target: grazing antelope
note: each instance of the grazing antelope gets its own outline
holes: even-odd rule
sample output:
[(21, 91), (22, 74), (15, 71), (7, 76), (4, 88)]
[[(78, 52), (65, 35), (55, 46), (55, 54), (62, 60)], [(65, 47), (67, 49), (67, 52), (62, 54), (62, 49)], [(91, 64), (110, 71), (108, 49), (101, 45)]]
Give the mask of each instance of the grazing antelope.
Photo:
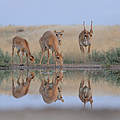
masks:
[(84, 48), (87, 47), (88, 47), (88, 53), (90, 53), (91, 43), (92, 36), (93, 34), (92, 21), (91, 22), (91, 27), (90, 31), (87, 31), (85, 27), (85, 22), (83, 22), (84, 29), (79, 35), (79, 44), (81, 52), (84, 53)]
[(63, 73), (59, 72), (60, 73), (56, 73), (55, 76), (56, 77), (53, 77), (51, 84), (48, 76), (48, 80), (46, 81), (47, 80), (42, 80), (42, 81), (39, 91), (42, 96), (43, 99), (45, 103), (49, 104), (53, 102), (57, 102), (55, 101), (59, 100), (63, 102), (64, 102), (64, 100), (61, 94), (61, 89), (58, 84), (59, 84), (60, 80), (61, 82), (63, 78)]
[(58, 38), (57, 39), (56, 34), (50, 31), (48, 31), (44, 33), (42, 37), (41, 37), (39, 41), (42, 52), (41, 59), (40, 60), (40, 64), (41, 64), (45, 51), (47, 51), (48, 53), (48, 59), (47, 64), (49, 64), (49, 51), (50, 49), (52, 52), (53, 57), (54, 55), (54, 59), (56, 62), (56, 66), (58, 62), (61, 66), (63, 63), (63, 59), (62, 55), (59, 51), (59, 48), (58, 43), (59, 45)]
[(93, 104), (92, 94), (90, 82), (90, 80), (88, 80), (88, 86), (85, 85), (84, 87), (84, 80), (82, 80), (80, 84), (79, 91), (79, 96), (80, 100), (84, 103), (84, 110), (85, 108), (85, 104), (88, 102), (90, 102), (91, 106), (91, 110), (92, 108), (92, 102)]
[[(15, 87), (14, 83), (14, 79), (12, 75), (12, 93), (15, 98), (19, 98), (25, 96), (28, 92), (30, 85), (31, 81), (34, 77), (34, 73), (32, 71), (29, 76), (28, 74), (28, 77), (26, 77), (26, 81), (24, 83), (23, 74), (22, 72), (21, 72), (17, 80), (17, 86)], [(21, 77), (22, 75), (22, 81), (20, 84), (20, 81), (19, 81)]]
[[(13, 38), (12, 49), (12, 65), (13, 63), (14, 49), (16, 46), (17, 50), (17, 55), (19, 56), (20, 60), (20, 64), (22, 64), (23, 60), (24, 53), (26, 53), (27, 63), (28, 65), (28, 57), (32, 64), (34, 62), (34, 58), (31, 54), (29, 46), (27, 40), (24, 39), (20, 37), (17, 36)], [(22, 53), (22, 57), (20, 57), (20, 51)]]
[(61, 40), (62, 42), (64, 30), (59, 31), (59, 32), (55, 30), (54, 33), (55, 33), (58, 40), (58, 44), (61, 45)]

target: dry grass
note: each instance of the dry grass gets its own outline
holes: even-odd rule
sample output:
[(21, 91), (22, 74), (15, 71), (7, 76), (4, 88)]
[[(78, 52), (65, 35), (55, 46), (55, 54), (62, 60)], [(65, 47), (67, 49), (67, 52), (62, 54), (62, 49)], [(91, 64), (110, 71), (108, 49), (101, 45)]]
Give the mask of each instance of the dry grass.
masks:
[[(78, 37), (79, 33), (83, 30), (83, 27), (80, 25), (63, 26), (61, 25), (51, 25), (49, 26), (32, 26), (28, 27), (22, 26), (12, 26), (0, 27), (0, 40), (1, 42), (0, 47), (4, 52), (8, 51), (11, 55), (11, 52), (12, 38), (17, 35), (22, 37), (28, 40), (30, 45), (31, 51), (33, 53), (38, 53), (40, 50), (39, 42), (38, 42), (41, 36), (45, 31), (50, 30), (63, 30), (65, 31), (64, 36), (63, 44), (61, 47), (61, 51), (63, 51), (64, 58), (68, 60), (73, 61), (79, 62), (81, 53), (80, 52), (79, 46), (78, 43)], [(106, 51), (112, 48), (116, 48), (120, 46), (120, 41), (119, 43), (120, 35), (120, 26), (94, 26), (94, 35), (92, 43), (92, 50), (105, 51)], [(25, 31), (20, 33), (16, 33), (16, 30), (23, 28)], [(89, 28), (88, 25), (87, 28)]]

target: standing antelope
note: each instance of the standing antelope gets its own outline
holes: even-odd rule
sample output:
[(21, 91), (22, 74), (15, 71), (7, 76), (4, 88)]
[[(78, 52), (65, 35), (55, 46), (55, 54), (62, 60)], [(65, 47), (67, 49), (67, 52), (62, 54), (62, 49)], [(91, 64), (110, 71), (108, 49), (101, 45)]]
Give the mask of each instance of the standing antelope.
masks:
[(84, 53), (84, 48), (87, 47), (88, 47), (88, 53), (90, 53), (91, 43), (92, 36), (93, 34), (92, 21), (91, 22), (91, 27), (90, 32), (86, 30), (85, 25), (85, 20), (83, 23), (84, 29), (79, 35), (79, 44), (81, 52)]
[(62, 42), (61, 42), (63, 38), (63, 36), (64, 30), (59, 31), (59, 32), (55, 30), (54, 33), (55, 33), (58, 40), (58, 44), (61, 45)]
[(42, 96), (43, 99), (45, 103), (49, 104), (53, 102), (57, 102), (55, 101), (60, 100), (63, 102), (64, 102), (64, 100), (61, 94), (61, 89), (58, 84), (59, 84), (60, 80), (61, 82), (63, 78), (63, 73), (59, 72), (60, 73), (55, 73), (55, 77), (53, 77), (52, 82), (51, 84), (49, 78), (49, 77), (48, 75), (48, 80), (47, 81), (43, 80), (42, 81), (39, 91)]
[(63, 59), (62, 55), (59, 51), (59, 48), (58, 43), (59, 45), (58, 38), (57, 39), (56, 34), (50, 31), (48, 31), (44, 33), (42, 37), (41, 37), (39, 41), (42, 52), (41, 59), (40, 60), (40, 64), (41, 64), (45, 51), (47, 51), (48, 53), (48, 59), (47, 64), (49, 64), (49, 51), (50, 49), (52, 52), (53, 57), (54, 55), (54, 59), (56, 62), (56, 66), (58, 62), (59, 63), (60, 63), (61, 66), (63, 63)]
[[(12, 49), (12, 65), (13, 63), (14, 49), (16, 46), (17, 50), (17, 55), (19, 56), (20, 60), (20, 64), (22, 64), (23, 60), (24, 53), (26, 53), (27, 63), (28, 65), (28, 57), (30, 60), (32, 64), (34, 62), (34, 58), (31, 54), (29, 46), (27, 40), (24, 39), (20, 37), (17, 36), (13, 38)], [(20, 57), (20, 51), (22, 53), (22, 57)]]
[(88, 80), (88, 86), (85, 85), (84, 87), (84, 80), (82, 80), (80, 84), (79, 91), (79, 96), (80, 100), (84, 103), (84, 110), (85, 108), (85, 104), (88, 102), (90, 102), (91, 106), (91, 110), (92, 108), (92, 102), (93, 104), (92, 94), (90, 82), (90, 80)]
[[(17, 80), (17, 85), (19, 85), (15, 87), (14, 83), (14, 79), (12, 74), (12, 93), (15, 98), (19, 98), (22, 97), (27, 94), (30, 86), (31, 81), (34, 77), (34, 73), (32, 71), (28, 77), (26, 77), (26, 81), (24, 83), (23, 74), (22, 72), (21, 72)], [(20, 80), (20, 77), (21, 78), (22, 80), (21, 84), (19, 80)], [(21, 77), (22, 76), (22, 78)]]

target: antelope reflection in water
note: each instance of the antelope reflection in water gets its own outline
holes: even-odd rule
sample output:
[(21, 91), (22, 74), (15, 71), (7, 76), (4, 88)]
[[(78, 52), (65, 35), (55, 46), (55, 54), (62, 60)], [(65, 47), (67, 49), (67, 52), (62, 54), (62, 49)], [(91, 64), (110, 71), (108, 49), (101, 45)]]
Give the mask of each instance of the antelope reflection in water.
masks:
[[(19, 76), (17, 80), (17, 84), (15, 87), (15, 80), (14, 82), (13, 71), (12, 74), (12, 93), (15, 98), (19, 98), (25, 96), (28, 92), (30, 85), (31, 81), (34, 77), (34, 75), (35, 77), (34, 72), (28, 73), (27, 71), (27, 75), (26, 80), (25, 82), (23, 78), (23, 72), (25, 71), (19, 71)], [(20, 83), (20, 78), (22, 80)]]
[(85, 106), (87, 102), (90, 102), (91, 106), (91, 110), (92, 108), (92, 102), (93, 104), (92, 94), (90, 80), (88, 79), (87, 81), (88, 85), (84, 85), (84, 81), (85, 83), (84, 79), (85, 78), (83, 78), (80, 84), (79, 91), (79, 96), (80, 100), (84, 103), (84, 108), (85, 110)]
[(49, 71), (48, 74), (48, 78), (49, 79), (45, 80), (46, 79), (42, 80), (41, 85), (39, 91), (42, 96), (43, 99), (45, 103), (49, 104), (57, 101), (58, 100), (62, 101), (63, 103), (64, 101), (64, 100), (61, 93), (61, 88), (59, 84), (61, 81), (62, 83), (63, 78), (63, 74), (62, 71), (58, 71), (60, 72), (55, 72), (53, 76), (51, 83), (49, 77)]

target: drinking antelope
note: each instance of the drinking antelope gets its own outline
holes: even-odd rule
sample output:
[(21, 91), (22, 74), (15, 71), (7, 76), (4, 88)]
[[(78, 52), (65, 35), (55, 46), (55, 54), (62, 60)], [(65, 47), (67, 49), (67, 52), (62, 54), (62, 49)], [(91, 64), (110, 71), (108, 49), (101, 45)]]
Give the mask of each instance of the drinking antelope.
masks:
[[(12, 74), (12, 93), (15, 98), (19, 98), (25, 96), (28, 92), (30, 85), (31, 81), (34, 77), (34, 73), (32, 72), (26, 77), (26, 81), (24, 82), (23, 76), (23, 72), (21, 72), (17, 80), (17, 86), (15, 87), (14, 83), (14, 79)], [(18, 81), (21, 79), (22, 79), (22, 82)]]
[(46, 80), (42, 80), (42, 81), (39, 91), (42, 96), (43, 99), (45, 103), (49, 104), (53, 102), (57, 102), (55, 101), (59, 100), (63, 102), (64, 102), (64, 100), (61, 94), (61, 89), (58, 84), (59, 84), (60, 80), (61, 82), (63, 78), (63, 74), (60, 72), (58, 73), (56, 73), (54, 78), (53, 76), (52, 82), (50, 82), (49, 76), (47, 82)]
[(88, 53), (90, 53), (91, 45), (91, 41), (93, 33), (92, 22), (91, 20), (91, 26), (90, 31), (87, 31), (85, 27), (85, 20), (83, 23), (84, 29), (79, 35), (79, 44), (81, 52), (84, 53), (84, 48), (87, 47), (88, 47)]
[(91, 106), (91, 110), (92, 108), (92, 104), (93, 102), (91, 89), (90, 80), (88, 80), (88, 86), (86, 85), (84, 85), (84, 80), (82, 80), (80, 84), (79, 91), (79, 96), (80, 100), (84, 103), (84, 110), (85, 108), (85, 104), (88, 102), (90, 102)]
[[(32, 64), (34, 62), (34, 58), (31, 54), (29, 46), (27, 40), (24, 39), (20, 37), (17, 36), (13, 38), (12, 49), (12, 65), (13, 63), (14, 49), (15, 48), (17, 48), (17, 55), (19, 56), (20, 60), (20, 64), (24, 63), (23, 62), (23, 58), (25, 52), (26, 53), (27, 63), (28, 65), (28, 57)], [(20, 55), (20, 51), (22, 54), (22, 58)]]
[(47, 64), (49, 64), (49, 51), (50, 49), (52, 52), (53, 57), (54, 55), (54, 59), (56, 62), (56, 66), (58, 62), (59, 63), (60, 63), (61, 66), (63, 63), (63, 59), (62, 55), (59, 51), (59, 48), (58, 43), (59, 45), (58, 38), (57, 39), (56, 34), (50, 31), (48, 31), (44, 33), (42, 37), (41, 37), (39, 41), (42, 52), (41, 59), (40, 60), (40, 64), (41, 64), (45, 51), (47, 51), (48, 53), (48, 59)]
[(54, 33), (55, 33), (58, 40), (58, 44), (61, 45), (62, 42), (61, 42), (63, 38), (63, 36), (64, 30), (58, 31), (55, 30)]

